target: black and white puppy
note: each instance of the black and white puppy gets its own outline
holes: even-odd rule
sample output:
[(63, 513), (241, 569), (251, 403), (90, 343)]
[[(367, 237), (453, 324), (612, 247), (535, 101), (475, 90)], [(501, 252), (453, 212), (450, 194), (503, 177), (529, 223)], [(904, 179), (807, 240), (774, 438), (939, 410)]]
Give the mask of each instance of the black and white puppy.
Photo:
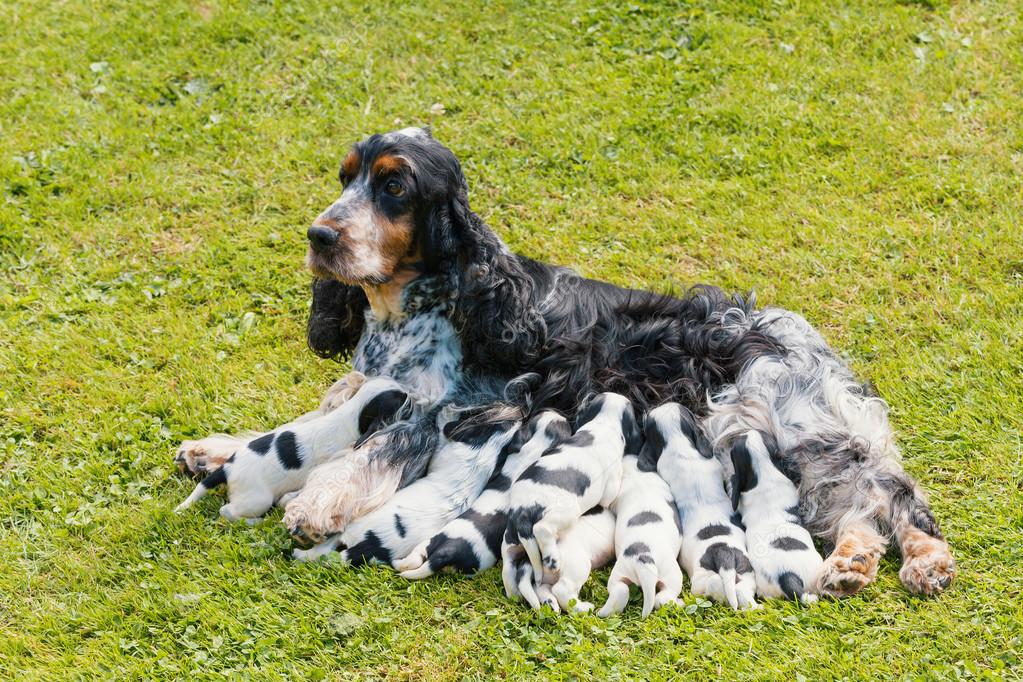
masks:
[(544, 565), (542, 573), (534, 575), (532, 565), (521, 544), (506, 541), (502, 548), (506, 569), (504, 573), (506, 592), (510, 598), (521, 597), (536, 611), (548, 604), (555, 612), (571, 610), (583, 612), (592, 610), (593, 604), (579, 599), (580, 592), (593, 570), (603, 567), (614, 557), (614, 539), (615, 515), (608, 509), (598, 506), (587, 511), (560, 535), (558, 545), (562, 559), (560, 569), (555, 571)]
[(573, 436), (553, 449), (523, 471), (511, 488), (508, 524), (512, 543), (521, 543), (530, 559), (534, 575), (541, 575), (545, 566), (556, 573), (560, 568), (558, 539), (588, 510), (596, 506), (608, 507), (618, 496), (621, 486), (623, 454), (628, 453), (637, 454), (643, 441), (631, 402), (624, 396), (613, 393), (601, 393), (579, 409), (577, 430)]
[(494, 473), (499, 455), (519, 427), (521, 411), (506, 404), (460, 411), (451, 407), (444, 407), (437, 416), (442, 435), (440, 446), (430, 461), (426, 475), (398, 491), (394, 496), (373, 511), (353, 521), (341, 532), (308, 550), (295, 550), (293, 556), (298, 560), (311, 561), (339, 548), (343, 561), (355, 564), (374, 562), (390, 564), (394, 559), (407, 556), (422, 541), (429, 538), (468, 508)]
[(175, 510), (179, 512), (188, 508), (217, 486), (227, 484), (229, 502), (221, 507), (219, 514), (227, 520), (256, 519), (266, 513), (281, 497), (302, 487), (313, 468), (343, 456), (362, 434), (376, 430), (409, 408), (409, 394), (391, 379), (380, 378), (361, 382), (355, 393), (323, 415), (290, 424), (255, 438), (242, 445), (217, 468), (207, 475)]
[(756, 576), (757, 594), (765, 598), (787, 598), (807, 603), (817, 601), (817, 583), (823, 567), (823, 559), (816, 550), (809, 532), (801, 525), (798, 508), (799, 499), (797, 488), (772, 462), (771, 450), (759, 432), (752, 429), (734, 442), (730, 451), (734, 474), (731, 483), (732, 503), (741, 515), (745, 526), (750, 559)]
[(682, 541), (679, 561), (691, 580), (691, 592), (729, 605), (734, 609), (756, 608), (755, 596), (756, 584), (752, 565), (748, 556), (745, 534), (733, 512), (731, 502), (725, 490), (722, 465), (713, 455), (710, 445), (691, 412), (677, 403), (667, 403), (647, 413), (643, 462), (654, 466), (671, 489), (682, 523)]
[[(643, 597), (642, 617), (646, 617), (656, 608), (675, 602), (682, 589), (683, 577), (678, 558), (681, 547), (681, 522), (669, 487), (656, 471), (656, 464), (648, 459), (627, 455), (624, 459), (624, 468), (622, 489), (612, 508), (617, 518), (615, 532), (616, 561), (608, 582), (608, 599), (597, 615), (604, 617), (623, 611), (629, 600), (629, 585), (640, 585)], [(644, 455), (650, 450), (644, 446)]]
[(407, 579), (422, 579), (446, 568), (465, 573), (472, 573), (488, 569), (496, 564), (500, 555), (502, 539), (507, 525), (507, 512), (510, 488), (513, 481), (546, 450), (571, 436), (571, 429), (566, 419), (555, 411), (544, 411), (532, 418), (527, 425), (519, 429), (512, 440), (505, 446), (504, 462), (469, 509), (456, 519), (447, 524), (440, 532), (421, 543), (406, 557), (394, 562), (395, 568)]

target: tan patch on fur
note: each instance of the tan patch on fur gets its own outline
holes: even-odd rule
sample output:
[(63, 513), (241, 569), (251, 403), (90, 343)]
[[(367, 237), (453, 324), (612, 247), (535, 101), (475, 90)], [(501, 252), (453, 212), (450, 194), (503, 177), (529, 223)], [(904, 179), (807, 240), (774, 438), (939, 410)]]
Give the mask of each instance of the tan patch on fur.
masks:
[(363, 448), (373, 448), (372, 439), (358, 450), (352, 451), (341, 458), (318, 467), (311, 472), (304, 488), (287, 506), (282, 522), (300, 540), (320, 542), (330, 535), (342, 532), (350, 522), (378, 508), (390, 499), (398, 489), (401, 474), (383, 461), (368, 461)]
[(336, 231), (340, 230), (340, 224), (336, 220), (321, 214), (314, 222), (313, 226), (333, 228)]
[(420, 261), (421, 257), (418, 251), (413, 254), (399, 259), (396, 269), (389, 281), (383, 284), (363, 287), (372, 310), (379, 321), (402, 316), (401, 298), (404, 287), (422, 274), (415, 264)]
[(343, 175), (347, 178), (352, 178), (357, 175), (361, 162), (361, 157), (357, 151), (351, 150), (345, 157), (341, 166)]
[(324, 397), (320, 406), (320, 411), (325, 413), (332, 411), (352, 398), (366, 381), (365, 375), (357, 371), (352, 371), (331, 385)]
[(379, 176), (384, 174), (396, 172), (404, 168), (406, 164), (402, 158), (394, 155), (385, 154), (376, 158), (372, 164), (371, 173), (375, 176)]
[(948, 545), (944, 540), (933, 537), (916, 528), (910, 528), (901, 533), (899, 538), (903, 559), (903, 566), (899, 574), (901, 582), (913, 593), (927, 595), (937, 594), (948, 588), (957, 572), (955, 562), (950, 553)]
[(867, 526), (859, 526), (845, 530), (839, 538), (834, 551), (826, 560), (818, 581), (818, 588), (821, 593), (835, 597), (852, 596), (876, 578), (879, 560), (885, 549), (886, 542), (876, 531)]

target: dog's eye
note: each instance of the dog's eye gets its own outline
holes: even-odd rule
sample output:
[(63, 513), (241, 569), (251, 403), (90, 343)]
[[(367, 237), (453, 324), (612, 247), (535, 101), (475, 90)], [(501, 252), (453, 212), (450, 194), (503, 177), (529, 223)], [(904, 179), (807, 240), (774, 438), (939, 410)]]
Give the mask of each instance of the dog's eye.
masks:
[(405, 193), (405, 188), (396, 180), (392, 179), (387, 182), (384, 189), (390, 195), (396, 197), (402, 197)]

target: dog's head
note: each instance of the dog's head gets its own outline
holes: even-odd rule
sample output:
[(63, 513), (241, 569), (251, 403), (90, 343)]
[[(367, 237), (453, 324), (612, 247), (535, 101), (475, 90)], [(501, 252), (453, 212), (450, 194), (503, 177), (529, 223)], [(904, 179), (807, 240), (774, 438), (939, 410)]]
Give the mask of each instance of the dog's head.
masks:
[(452, 252), (452, 240), (449, 227), (456, 213), (468, 211), (466, 182), (459, 163), (453, 153), (431, 137), (426, 129), (409, 128), (399, 131), (370, 137), (354, 145), (343, 160), (339, 175), (343, 188), (340, 197), (317, 217), (308, 231), (309, 245), (307, 264), (318, 277), (359, 285), (377, 285), (391, 282), (402, 272), (436, 269), (436, 259)]

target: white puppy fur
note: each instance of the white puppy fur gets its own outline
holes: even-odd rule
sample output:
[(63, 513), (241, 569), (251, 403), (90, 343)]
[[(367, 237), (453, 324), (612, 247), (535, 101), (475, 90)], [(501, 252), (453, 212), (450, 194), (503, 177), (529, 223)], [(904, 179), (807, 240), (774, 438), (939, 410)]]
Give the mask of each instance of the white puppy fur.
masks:
[(622, 459), (626, 452), (637, 454), (642, 436), (637, 425), (632, 404), (623, 396), (612, 393), (601, 393), (580, 409), (578, 418), (579, 428), (573, 436), (547, 453), (524, 471), (512, 486), (509, 506), (508, 531), (510, 543), (521, 543), (530, 560), (534, 575), (542, 575), (544, 565), (556, 573), (560, 568), (558, 538), (588, 510), (596, 506), (607, 507), (617, 497), (621, 487)]
[(683, 575), (678, 559), (681, 546), (681, 523), (669, 486), (656, 472), (656, 463), (629, 454), (623, 461), (623, 480), (621, 492), (612, 506), (617, 518), (615, 532), (616, 561), (608, 582), (608, 599), (598, 613), (602, 618), (623, 611), (629, 600), (629, 585), (639, 585), (643, 595), (642, 618), (647, 617), (654, 609), (676, 601), (683, 585)]
[(568, 438), (572, 434), (567, 420), (555, 411), (544, 411), (532, 418), (527, 425), (522, 427), (505, 447), (504, 461), (499, 471), (488, 482), (483, 491), (466, 512), (446, 525), (440, 532), (423, 541), (406, 557), (394, 562), (395, 568), (407, 579), (421, 579), (448, 567), (466, 574), (486, 570), (497, 563), (507, 523), (507, 512), (510, 488), (513, 481), (549, 447)]
[(796, 486), (773, 464), (768, 446), (758, 431), (751, 430), (732, 444), (731, 455), (733, 475), (731, 484), (733, 505), (738, 509), (745, 525), (750, 560), (755, 571), (758, 596), (766, 598), (787, 598), (807, 603), (817, 600), (817, 583), (824, 564), (823, 559), (815, 549), (811, 535), (800, 523), (798, 512), (799, 497)]
[(302, 561), (314, 560), (338, 547), (343, 561), (358, 564), (370, 562), (390, 563), (396, 558), (405, 557), (419, 544), (464, 512), (479, 495), (487, 481), (493, 475), (500, 451), (513, 437), (519, 425), (520, 410), (505, 406), (480, 410), (462, 411), (446, 406), (438, 416), (438, 422), (443, 425), (440, 445), (431, 460), (425, 475), (402, 489), (375, 510), (350, 522), (344, 530), (309, 550), (295, 550), (294, 557)]
[(593, 610), (594, 604), (579, 599), (580, 592), (593, 570), (603, 567), (614, 557), (614, 540), (615, 516), (610, 510), (598, 506), (588, 511), (561, 534), (558, 544), (562, 564), (557, 572), (545, 565), (540, 580), (536, 580), (527, 555), (521, 554), (517, 557), (518, 573), (515, 592), (522, 596), (532, 608), (538, 610), (545, 604), (549, 606), (556, 612), (572, 610), (578, 612)]
[(756, 608), (755, 594), (756, 584), (752, 566), (748, 557), (744, 531), (733, 516), (732, 506), (724, 487), (722, 466), (712, 453), (708, 442), (690, 411), (677, 403), (668, 403), (648, 412), (645, 428), (646, 441), (643, 456), (655, 462), (659, 474), (669, 485), (683, 525), (681, 550), (679, 560), (689, 577), (693, 594), (705, 596), (736, 609)]
[(221, 507), (219, 514), (227, 520), (255, 519), (261, 516), (283, 496), (302, 487), (310, 473), (317, 466), (341, 456), (366, 430), (395, 415), (407, 401), (409, 395), (392, 379), (374, 379), (364, 382), (349, 398), (318, 417), (295, 422), (253, 439), (237, 448), (222, 464), (199, 483), (189, 497), (176, 508), (178, 512), (185, 510), (207, 494), (212, 488), (227, 483), (229, 502)]

